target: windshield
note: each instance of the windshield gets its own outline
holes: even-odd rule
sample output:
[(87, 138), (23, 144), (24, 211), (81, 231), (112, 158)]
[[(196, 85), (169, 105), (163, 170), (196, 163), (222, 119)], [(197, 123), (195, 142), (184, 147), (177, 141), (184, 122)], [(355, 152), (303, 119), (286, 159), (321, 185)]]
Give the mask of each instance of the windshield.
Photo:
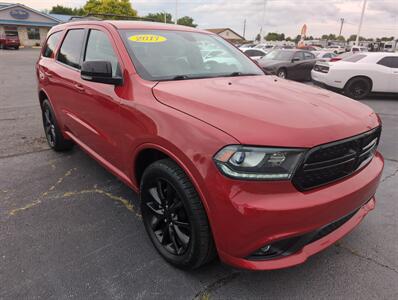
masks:
[(275, 50), (269, 53), (264, 57), (265, 59), (276, 60), (288, 61), (292, 59), (294, 52), (291, 51)]
[(121, 30), (121, 34), (125, 43), (131, 58), (139, 75), (146, 80), (181, 80), (185, 79), (252, 75), (264, 75), (260, 68), (245, 55), (240, 51), (218, 36), (194, 32), (159, 30)]

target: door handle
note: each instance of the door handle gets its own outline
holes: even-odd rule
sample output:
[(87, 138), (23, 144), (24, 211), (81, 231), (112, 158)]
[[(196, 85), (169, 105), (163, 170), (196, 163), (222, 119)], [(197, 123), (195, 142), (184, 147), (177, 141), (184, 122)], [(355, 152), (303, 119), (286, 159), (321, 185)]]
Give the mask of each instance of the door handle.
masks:
[(50, 77), (52, 77), (52, 73), (51, 73), (44, 71), (45, 76)]
[(84, 88), (81, 84), (75, 84), (74, 86), (76, 89), (77, 90), (80, 92), (84, 92), (85, 89)]

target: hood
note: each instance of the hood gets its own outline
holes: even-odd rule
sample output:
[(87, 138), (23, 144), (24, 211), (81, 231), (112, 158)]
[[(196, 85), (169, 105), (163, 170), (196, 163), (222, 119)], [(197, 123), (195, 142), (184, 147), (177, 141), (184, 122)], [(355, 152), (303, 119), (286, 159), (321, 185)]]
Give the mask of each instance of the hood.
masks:
[(332, 92), (271, 76), (246, 76), (242, 77), (218, 78), (159, 82), (153, 89), (154, 96), (162, 103), (203, 121), (229, 134), (243, 144), (288, 147), (309, 147), (349, 137), (370, 130), (378, 125), (378, 119), (375, 113), (367, 106), (355, 101)]

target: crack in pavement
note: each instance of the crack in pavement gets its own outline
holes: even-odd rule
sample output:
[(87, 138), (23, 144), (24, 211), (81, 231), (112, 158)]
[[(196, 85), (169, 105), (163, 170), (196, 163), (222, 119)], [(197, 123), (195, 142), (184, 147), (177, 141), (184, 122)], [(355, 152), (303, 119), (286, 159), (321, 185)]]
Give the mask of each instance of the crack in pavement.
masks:
[(67, 192), (60, 196), (55, 198), (61, 199), (63, 198), (67, 198), (79, 195), (94, 193), (101, 194), (106, 196), (112, 200), (113, 200), (120, 203), (131, 212), (135, 214), (139, 219), (142, 219), (142, 216), (133, 204), (129, 200), (119, 196), (117, 196), (111, 193), (101, 189), (95, 187), (92, 189), (90, 189), (78, 191)]
[(231, 273), (218, 279), (211, 283), (207, 285), (200, 291), (194, 296), (193, 300), (197, 300), (208, 299), (210, 295), (210, 293), (215, 291), (228, 284), (240, 275), (240, 272), (233, 272)]
[(380, 184), (393, 177), (397, 175), (398, 173), (398, 167), (393, 173), (387, 176), (382, 180), (381, 179)]
[(344, 245), (341, 243), (337, 243), (336, 242), (335, 247), (346, 250), (347, 251), (353, 255), (360, 258), (367, 260), (389, 270), (394, 272), (398, 274), (398, 270), (393, 267), (390, 266), (379, 262), (370, 257), (364, 255), (349, 247)]
[(42, 149), (34, 151), (19, 153), (12, 154), (0, 156), (0, 159), (4, 159), (9, 158), (21, 156), (31, 154), (43, 152), (53, 150), (49, 148), (46, 149)]
[(63, 175), (63, 176), (58, 179), (56, 183), (49, 187), (46, 191), (41, 193), (37, 198), (37, 199), (30, 203), (22, 207), (13, 209), (9, 211), (8, 216), (13, 216), (21, 212), (29, 209), (38, 205), (42, 203), (43, 199), (47, 196), (49, 192), (53, 190), (60, 184), (65, 180), (65, 178), (71, 175), (73, 170), (74, 171), (78, 169), (77, 168), (73, 168), (69, 170)]

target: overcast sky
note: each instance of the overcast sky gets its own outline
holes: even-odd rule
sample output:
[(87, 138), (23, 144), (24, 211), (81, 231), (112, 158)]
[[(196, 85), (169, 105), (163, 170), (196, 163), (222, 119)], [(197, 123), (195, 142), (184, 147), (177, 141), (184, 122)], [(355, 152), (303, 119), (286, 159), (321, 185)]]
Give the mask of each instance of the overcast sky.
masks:
[[(263, 25), (263, 33), (274, 32), (284, 33), (288, 36), (295, 36), (300, 33), (302, 25), (307, 23), (308, 35), (319, 36), (324, 33), (333, 33), (338, 34), (340, 26), (340, 18), (344, 18), (345, 22), (342, 34), (347, 37), (356, 33), (359, 21), (363, 0), (237, 0), (178, 0), (178, 17), (186, 15), (192, 16), (200, 28), (217, 28), (230, 27), (239, 34), (243, 34), (243, 23), (246, 18), (246, 39), (253, 39)], [(368, 0), (367, 8), (361, 35), (368, 37), (393, 36), (398, 37), (398, 0)], [(174, 15), (175, 11), (175, 0), (131, 0), (133, 7), (138, 11), (139, 15), (144, 15), (150, 12), (166, 11)], [(18, 2), (39, 10), (48, 9), (57, 4), (72, 7), (83, 6), (86, 0), (0, 0), (6, 2)], [(264, 1), (266, 3), (264, 11)]]

